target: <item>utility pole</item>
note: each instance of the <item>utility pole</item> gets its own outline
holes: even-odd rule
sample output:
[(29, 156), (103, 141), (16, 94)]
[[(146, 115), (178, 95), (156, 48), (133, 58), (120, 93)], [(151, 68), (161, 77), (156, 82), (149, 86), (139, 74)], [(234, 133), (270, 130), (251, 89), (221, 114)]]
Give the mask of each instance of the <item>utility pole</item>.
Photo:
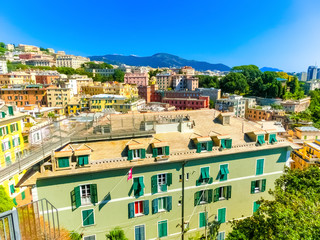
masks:
[(181, 230), (182, 232), (181, 239), (184, 240), (184, 183), (185, 175), (184, 177), (185, 173), (184, 170), (186, 162), (184, 161), (182, 164), (182, 191), (181, 208), (181, 221), (182, 219), (181, 224)]

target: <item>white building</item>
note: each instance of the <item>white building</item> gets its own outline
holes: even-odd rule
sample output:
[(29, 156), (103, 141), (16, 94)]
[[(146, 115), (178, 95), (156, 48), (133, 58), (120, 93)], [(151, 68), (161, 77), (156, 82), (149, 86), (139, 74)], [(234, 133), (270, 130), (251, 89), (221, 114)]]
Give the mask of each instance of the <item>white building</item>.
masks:
[(77, 95), (81, 93), (81, 86), (85, 86), (91, 84), (89, 83), (93, 83), (93, 79), (91, 78), (89, 78), (85, 75), (72, 75), (69, 80), (66, 84), (65, 86), (70, 89), (73, 94), (73, 95)]
[(6, 49), (9, 51), (13, 51), (15, 47), (14, 46), (13, 44), (6, 44)]
[(81, 65), (85, 63), (90, 61), (90, 59), (88, 58), (83, 57), (79, 56), (69, 55), (58, 55), (56, 61), (56, 66), (59, 67), (68, 67), (76, 69), (81, 67)]
[(0, 74), (4, 74), (8, 73), (7, 64), (7, 62), (5, 61), (0, 61)]

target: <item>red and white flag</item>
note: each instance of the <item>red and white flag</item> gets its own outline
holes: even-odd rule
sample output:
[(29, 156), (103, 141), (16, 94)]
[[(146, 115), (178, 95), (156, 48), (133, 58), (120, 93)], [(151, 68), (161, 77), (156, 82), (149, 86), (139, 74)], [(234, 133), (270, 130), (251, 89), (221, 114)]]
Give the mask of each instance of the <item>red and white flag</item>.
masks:
[(128, 182), (131, 178), (132, 180), (132, 168), (131, 168), (128, 173), (128, 177), (127, 180)]

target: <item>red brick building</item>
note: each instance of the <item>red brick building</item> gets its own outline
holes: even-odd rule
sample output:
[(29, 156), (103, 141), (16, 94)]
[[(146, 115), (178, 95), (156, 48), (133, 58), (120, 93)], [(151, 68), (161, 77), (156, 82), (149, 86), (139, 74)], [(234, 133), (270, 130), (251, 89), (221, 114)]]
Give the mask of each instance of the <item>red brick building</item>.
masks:
[(44, 84), (49, 85), (56, 82), (59, 78), (59, 76), (55, 75), (51, 75), (47, 74), (49, 75), (36, 75), (36, 83), (39, 84)]
[(165, 97), (162, 99), (162, 103), (167, 103), (171, 105), (176, 107), (177, 110), (181, 110), (192, 109), (192, 110), (204, 108), (209, 108), (209, 102), (210, 98), (207, 96), (200, 96), (197, 98), (189, 98)]
[(158, 85), (154, 84), (156, 85), (144, 86), (138, 86), (138, 93), (141, 98), (146, 100), (146, 103), (153, 102), (161, 102), (161, 94), (157, 92), (158, 88)]

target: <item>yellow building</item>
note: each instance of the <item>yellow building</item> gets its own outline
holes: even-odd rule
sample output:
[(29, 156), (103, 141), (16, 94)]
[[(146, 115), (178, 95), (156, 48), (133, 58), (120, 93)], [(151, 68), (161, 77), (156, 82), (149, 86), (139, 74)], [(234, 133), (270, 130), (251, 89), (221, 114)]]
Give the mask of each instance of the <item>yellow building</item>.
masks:
[(315, 165), (320, 166), (320, 140), (315, 140), (315, 142), (304, 142), (303, 147), (299, 149), (292, 151), (291, 156), (292, 160), (294, 161), (291, 165), (292, 170), (293, 169), (302, 169), (311, 165)]
[(48, 89), (47, 87), (47, 99), (48, 107), (66, 107), (68, 103), (73, 95), (71, 94), (71, 90), (68, 88), (49, 87)]
[(145, 100), (139, 99), (140, 100), (132, 99), (127, 99), (126, 97), (118, 95), (104, 94), (98, 94), (100, 95), (95, 95), (91, 97), (90, 102), (90, 111), (93, 112), (99, 112), (106, 111), (109, 109), (113, 109), (118, 112), (126, 113), (130, 111), (136, 111), (142, 108), (145, 104)]
[[(12, 106), (3, 105), (0, 109), (0, 139), (1, 143), (0, 154), (0, 169), (3, 169), (9, 166), (19, 160), (23, 153), (25, 149), (22, 133), (23, 123), (24, 114), (14, 111)], [(0, 184), (4, 187), (8, 194), (14, 201), (17, 204), (23, 204), (29, 201), (28, 198), (30, 198), (30, 193), (24, 188), (15, 188), (15, 186), (22, 177), (27, 170), (23, 170), (23, 171), (9, 179), (1, 180)]]
[(70, 101), (67, 106), (67, 111), (68, 115), (71, 115), (82, 112), (90, 110), (89, 109), (89, 97), (73, 97)]
[(119, 95), (123, 96), (127, 98), (138, 98), (138, 89), (136, 85), (132, 85), (123, 83), (113, 82), (99, 83), (101, 82), (94, 82), (96, 83), (89, 84), (85, 86), (81, 86), (82, 93), (87, 94), (93, 96), (93, 95), (102, 94), (108, 94)]

